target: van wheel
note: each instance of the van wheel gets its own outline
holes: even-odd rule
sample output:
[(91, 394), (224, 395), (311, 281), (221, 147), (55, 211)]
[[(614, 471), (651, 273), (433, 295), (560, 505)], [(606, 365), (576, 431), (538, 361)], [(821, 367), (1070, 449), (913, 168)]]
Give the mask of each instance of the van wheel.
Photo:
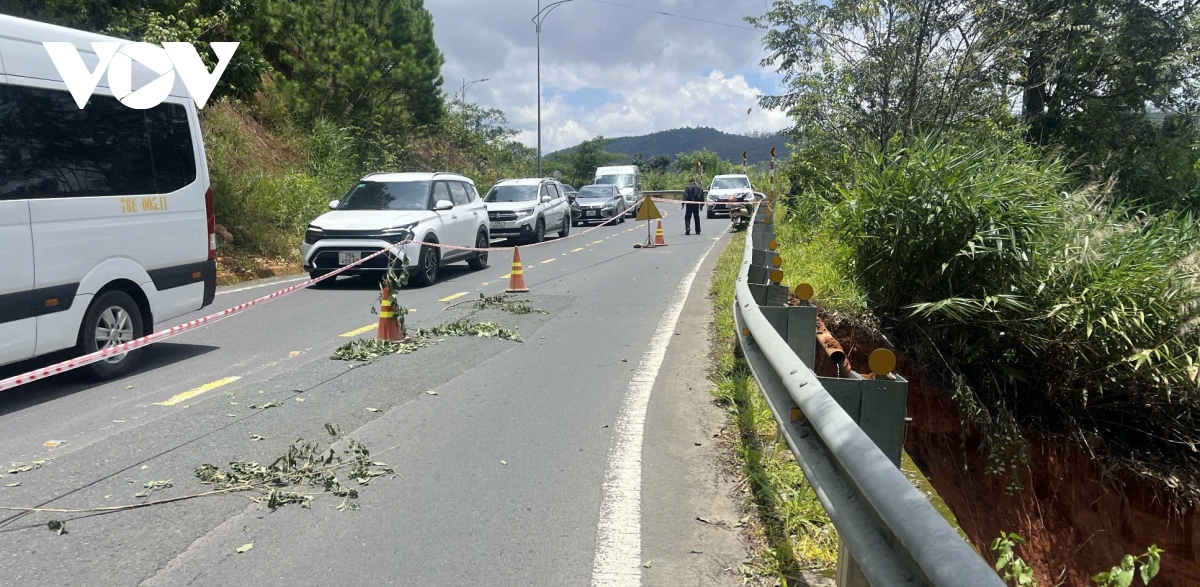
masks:
[[(137, 304), (130, 295), (122, 291), (115, 290), (106, 292), (94, 300), (85, 314), (81, 329), (79, 349), (81, 354), (88, 354), (134, 340), (145, 335), (141, 312)], [(129, 372), (135, 365), (141, 353), (141, 348), (109, 357), (88, 366), (93, 377), (104, 380), (113, 378)]]
[[(468, 263), (471, 269), (476, 271), (485, 269), (488, 265), (488, 251), (484, 250), (477, 253), (477, 255), (469, 260)], [(477, 237), (475, 248), (482, 249), (487, 249), (490, 245), (489, 239), (485, 233), (481, 231)]]
[(569, 214), (563, 217), (562, 226), (557, 235), (561, 238), (565, 238), (569, 235), (570, 231), (571, 225)]
[[(417, 266), (412, 274), (412, 279), (415, 285), (424, 287), (433, 285), (436, 281), (440, 266), (440, 249), (430, 246), (422, 246), (418, 261)], [(425, 242), (437, 244), (437, 240), (430, 236)]]

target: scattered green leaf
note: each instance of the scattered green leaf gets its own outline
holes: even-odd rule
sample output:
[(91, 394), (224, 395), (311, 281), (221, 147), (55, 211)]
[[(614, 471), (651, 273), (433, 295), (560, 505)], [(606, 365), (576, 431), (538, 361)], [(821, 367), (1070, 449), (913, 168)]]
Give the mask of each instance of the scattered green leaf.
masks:
[(16, 474), (28, 472), (38, 469), (49, 462), (52, 458), (47, 458), (26, 462), (13, 462), (7, 472), (8, 474)]
[(240, 554), (245, 553), (249, 551), (253, 548), (254, 544), (252, 543), (246, 543), (236, 549), (236, 553)]

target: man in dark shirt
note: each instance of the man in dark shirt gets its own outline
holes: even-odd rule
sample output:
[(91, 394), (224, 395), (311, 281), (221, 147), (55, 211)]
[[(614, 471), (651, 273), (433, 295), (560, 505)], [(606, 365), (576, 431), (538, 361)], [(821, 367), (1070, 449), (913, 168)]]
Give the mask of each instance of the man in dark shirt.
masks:
[(701, 234), (700, 221), (700, 212), (701, 204), (704, 200), (703, 191), (696, 183), (695, 179), (691, 179), (684, 191), (684, 204), (681, 205), (686, 208), (685, 217), (685, 234), (691, 235), (691, 219), (694, 218), (694, 223), (697, 235)]

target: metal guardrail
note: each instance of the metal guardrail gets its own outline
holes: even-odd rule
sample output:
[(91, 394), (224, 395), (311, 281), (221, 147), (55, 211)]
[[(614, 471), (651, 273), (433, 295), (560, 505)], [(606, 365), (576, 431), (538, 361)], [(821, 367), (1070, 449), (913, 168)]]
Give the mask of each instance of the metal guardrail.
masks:
[[(644, 197), (663, 198), (672, 198), (677, 197), (681, 199), (684, 193), (684, 190), (643, 190), (642, 194)], [(766, 198), (765, 193), (756, 191), (754, 192), (756, 200), (760, 201)], [(704, 190), (706, 197), (707, 195), (707, 190)]]
[(819, 378), (812, 370), (815, 352), (815, 307), (788, 307), (788, 291), (782, 284), (781, 261), (775, 253), (774, 226), (766, 206), (758, 205), (747, 231), (745, 251), (735, 290), (734, 313), (741, 349), (776, 419), (780, 431), (838, 531), (841, 542), (837, 578), (839, 587), (860, 586), (1004, 587), (1004, 583), (986, 561), (948, 523), (898, 469), (902, 446), (907, 383), (897, 376), (895, 380), (866, 380), (852, 373), (848, 379)]

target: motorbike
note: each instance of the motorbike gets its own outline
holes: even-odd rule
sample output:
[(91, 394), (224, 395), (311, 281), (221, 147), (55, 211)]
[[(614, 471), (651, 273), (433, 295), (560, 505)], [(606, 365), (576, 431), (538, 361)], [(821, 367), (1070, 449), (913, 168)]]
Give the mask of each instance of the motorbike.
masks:
[(747, 201), (749, 194), (742, 194), (736, 197), (736, 203), (731, 203), (729, 210), (732, 231), (738, 231), (744, 229), (749, 225), (750, 219), (750, 207)]

